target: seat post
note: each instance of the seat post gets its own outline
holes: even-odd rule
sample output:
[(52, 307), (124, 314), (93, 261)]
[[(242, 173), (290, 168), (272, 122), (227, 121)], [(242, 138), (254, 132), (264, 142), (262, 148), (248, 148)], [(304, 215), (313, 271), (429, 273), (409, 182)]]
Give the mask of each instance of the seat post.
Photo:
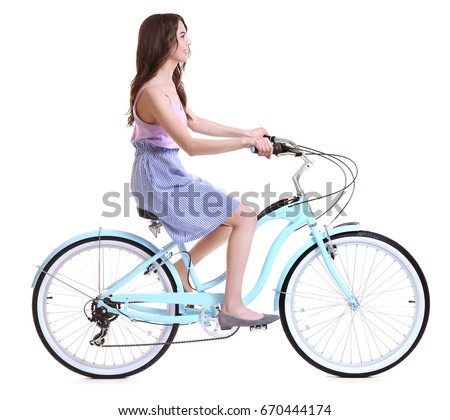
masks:
[(137, 207), (138, 215), (143, 218), (149, 220), (149, 228), (152, 233), (155, 237), (156, 238), (160, 232), (162, 225), (161, 221), (159, 219), (156, 215), (152, 213), (147, 210)]

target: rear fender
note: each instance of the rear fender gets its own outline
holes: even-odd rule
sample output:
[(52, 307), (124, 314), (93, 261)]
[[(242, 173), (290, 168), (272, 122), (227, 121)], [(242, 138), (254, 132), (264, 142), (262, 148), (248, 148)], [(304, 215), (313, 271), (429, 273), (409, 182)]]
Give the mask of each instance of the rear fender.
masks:
[[(105, 237), (118, 237), (131, 240), (139, 243), (155, 253), (159, 252), (160, 248), (143, 238), (128, 232), (115, 230), (98, 230), (84, 233), (67, 240), (52, 251), (38, 268), (31, 287), (34, 288), (42, 272), (51, 260), (55, 258), (63, 249), (72, 244), (86, 239), (100, 236)], [(183, 290), (178, 274), (173, 264), (168, 260), (165, 265), (172, 275), (176, 283), (178, 290)]]

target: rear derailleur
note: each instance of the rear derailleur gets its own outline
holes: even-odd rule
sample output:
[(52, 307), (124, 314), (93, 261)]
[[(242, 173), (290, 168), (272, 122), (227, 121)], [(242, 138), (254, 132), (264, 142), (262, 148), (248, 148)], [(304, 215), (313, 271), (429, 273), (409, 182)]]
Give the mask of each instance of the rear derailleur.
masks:
[[(99, 307), (98, 304), (99, 300), (95, 299), (91, 305), (91, 317), (87, 317), (89, 321), (94, 322), (100, 327), (100, 332), (96, 334), (90, 342), (91, 345), (102, 346), (105, 342), (105, 338), (109, 330), (110, 324), (113, 321), (119, 316), (115, 314), (108, 312), (107, 308), (103, 306)], [(107, 305), (115, 308), (120, 310), (120, 304), (111, 301), (111, 300), (107, 298), (103, 300)]]

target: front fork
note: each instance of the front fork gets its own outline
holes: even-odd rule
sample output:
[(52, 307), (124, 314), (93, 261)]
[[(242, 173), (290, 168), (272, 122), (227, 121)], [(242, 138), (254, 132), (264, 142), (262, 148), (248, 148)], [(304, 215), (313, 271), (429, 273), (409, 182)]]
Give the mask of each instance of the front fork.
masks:
[(359, 308), (360, 304), (354, 297), (348, 288), (346, 284), (337, 270), (333, 262), (337, 254), (337, 249), (333, 244), (327, 230), (326, 233), (326, 240), (322, 239), (323, 235), (320, 233), (316, 223), (309, 226), (311, 230), (312, 235), (322, 255), (325, 264), (327, 268), (334, 280), (337, 285), (345, 297), (351, 309), (356, 310)]

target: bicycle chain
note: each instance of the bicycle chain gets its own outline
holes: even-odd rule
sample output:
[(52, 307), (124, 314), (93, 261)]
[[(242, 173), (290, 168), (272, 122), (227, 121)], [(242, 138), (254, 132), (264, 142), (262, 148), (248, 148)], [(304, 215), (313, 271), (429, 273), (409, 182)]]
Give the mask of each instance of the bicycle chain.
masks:
[(163, 345), (182, 344), (200, 342), (212, 341), (217, 340), (221, 340), (229, 338), (235, 335), (239, 329), (238, 327), (233, 333), (227, 336), (211, 338), (198, 339), (192, 340), (186, 340), (166, 342), (151, 343), (137, 344), (112, 344), (106, 345), (106, 344), (99, 346), (102, 347), (108, 348), (117, 347), (139, 347), (150, 346)]
[[(229, 338), (235, 335), (239, 329), (238, 327), (234, 332), (229, 335), (220, 337), (209, 338), (190, 340), (185, 340), (166, 342), (151, 343), (137, 344), (102, 344), (101, 347), (109, 348), (122, 347), (138, 347), (151, 346), (162, 345), (183, 344), (190, 343), (211, 341), (224, 339)], [(91, 309), (94, 314), (95, 311), (95, 304), (96, 303), (92, 302)], [(117, 319), (117, 315), (108, 320), (112, 322)], [(134, 301), (133, 303), (144, 303), (146, 302)], [(93, 321), (93, 319), (88, 317), (89, 321)], [(164, 324), (167, 325), (175, 325), (173, 324)]]

